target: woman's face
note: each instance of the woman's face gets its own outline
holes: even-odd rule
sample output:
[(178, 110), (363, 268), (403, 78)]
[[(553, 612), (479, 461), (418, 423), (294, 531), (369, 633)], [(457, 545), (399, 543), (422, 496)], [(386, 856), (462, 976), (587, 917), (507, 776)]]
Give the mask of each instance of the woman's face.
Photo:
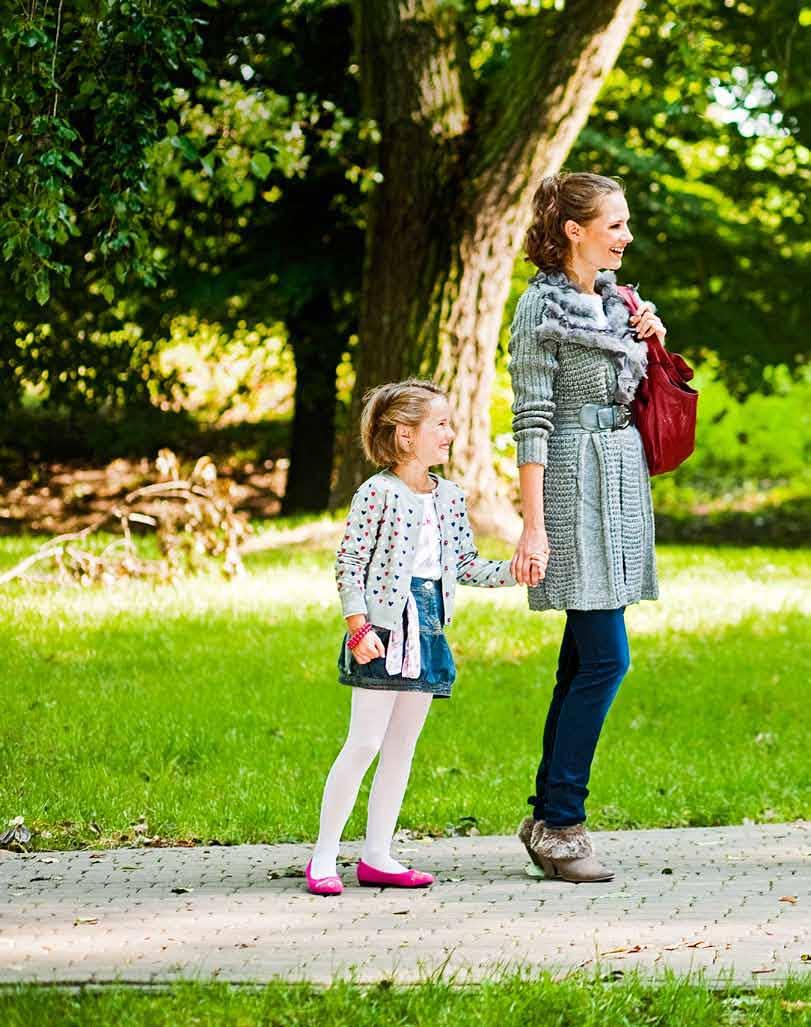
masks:
[(602, 269), (616, 270), (620, 268), (625, 248), (634, 240), (628, 226), (630, 214), (624, 195), (619, 191), (604, 194), (599, 203), (598, 211), (594, 218), (583, 225), (571, 220), (565, 222), (564, 231), (569, 239), (572, 257), (576, 262), (596, 271)]

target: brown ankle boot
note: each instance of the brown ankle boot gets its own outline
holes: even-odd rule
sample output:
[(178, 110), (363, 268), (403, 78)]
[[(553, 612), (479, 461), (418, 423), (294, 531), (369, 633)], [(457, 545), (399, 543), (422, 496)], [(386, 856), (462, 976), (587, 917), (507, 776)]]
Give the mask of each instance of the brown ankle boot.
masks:
[(592, 841), (583, 823), (561, 828), (545, 827), (539, 841), (534, 847), (538, 858), (546, 876), (574, 883), (599, 882), (613, 879), (614, 873), (601, 865), (594, 855)]
[(544, 827), (544, 822), (535, 820), (532, 816), (528, 816), (521, 823), (518, 830), (518, 837), (524, 845), (531, 859), (535, 865), (542, 869), (544, 868), (536, 851), (536, 847), (541, 839)]

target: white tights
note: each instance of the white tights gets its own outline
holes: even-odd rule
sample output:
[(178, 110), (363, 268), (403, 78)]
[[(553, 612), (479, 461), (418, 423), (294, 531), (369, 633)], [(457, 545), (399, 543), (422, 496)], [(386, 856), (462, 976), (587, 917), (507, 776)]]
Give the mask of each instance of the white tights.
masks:
[(407, 869), (389, 855), (391, 844), (409, 776), (414, 750), (433, 698), (431, 694), (352, 688), (351, 718), (347, 738), (326, 779), (321, 811), (319, 837), (313, 854), (311, 872), (315, 878), (335, 875), (341, 835), (355, 804), (362, 780), (378, 752), (380, 756), (369, 797), (366, 836), (362, 854), (364, 862), (384, 872), (397, 873)]

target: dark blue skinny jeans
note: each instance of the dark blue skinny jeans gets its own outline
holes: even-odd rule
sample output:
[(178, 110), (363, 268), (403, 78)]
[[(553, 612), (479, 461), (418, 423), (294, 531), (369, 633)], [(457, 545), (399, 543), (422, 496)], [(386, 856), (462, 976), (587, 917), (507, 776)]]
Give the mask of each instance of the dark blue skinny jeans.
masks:
[(565, 827), (586, 821), (585, 802), (591, 766), (603, 723), (629, 665), (630, 656), (623, 608), (611, 610), (567, 611), (566, 625), (560, 650), (555, 686), (544, 729), (542, 758), (536, 776), (536, 794), (529, 799), (536, 820), (543, 820), (551, 827)]

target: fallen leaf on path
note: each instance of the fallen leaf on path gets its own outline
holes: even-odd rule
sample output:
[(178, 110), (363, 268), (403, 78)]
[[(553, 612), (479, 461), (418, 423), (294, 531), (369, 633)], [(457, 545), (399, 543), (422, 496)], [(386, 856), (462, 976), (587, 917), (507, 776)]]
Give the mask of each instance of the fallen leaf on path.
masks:
[(74, 926), (85, 924), (97, 924), (99, 919), (94, 917), (90, 918), (85, 918), (79, 917), (74, 920)]
[(674, 951), (683, 947), (690, 948), (700, 948), (704, 947), (709, 948), (715, 948), (718, 947), (702, 939), (692, 942), (682, 941), (674, 945), (664, 946), (665, 951)]
[(187, 887), (176, 887), (171, 889), (173, 894), (183, 894), (192, 892), (194, 889)]
[(642, 946), (638, 945), (628, 948), (623, 947), (605, 951), (601, 953), (601, 955), (618, 954), (630, 954), (639, 952), (642, 950)]
[(779, 901), (794, 904), (798, 902), (797, 896), (785, 895), (787, 896), (780, 897)]
[(27, 844), (31, 839), (31, 831), (26, 825), (22, 816), (18, 816), (8, 820), (8, 829), (0, 835), (0, 847), (7, 848), (14, 850), (24, 849)]
[(267, 879), (274, 880), (288, 878), (301, 878), (305, 877), (305, 871), (298, 868), (283, 868), (285, 869), (268, 870), (266, 874)]
[(751, 970), (751, 973), (756, 974), (766, 974), (775, 972), (775, 968), (759, 968)]
[(803, 953), (800, 957), (800, 961), (803, 962), (811, 962), (811, 953)]

